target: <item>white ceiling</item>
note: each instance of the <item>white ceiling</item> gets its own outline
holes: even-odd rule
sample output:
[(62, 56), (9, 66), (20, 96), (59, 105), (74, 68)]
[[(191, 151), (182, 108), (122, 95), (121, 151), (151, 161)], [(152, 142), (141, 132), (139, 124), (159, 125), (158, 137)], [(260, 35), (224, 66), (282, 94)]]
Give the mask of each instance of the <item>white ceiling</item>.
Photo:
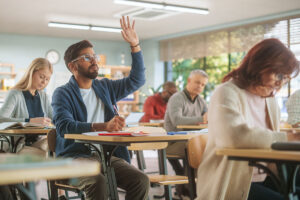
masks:
[[(61, 37), (67, 37), (106, 40), (122, 40), (120, 33), (110, 33), (80, 30), (75, 30), (55, 28), (49, 28), (46, 24), (50, 21), (66, 22), (71, 23), (88, 24), (119, 27), (119, 19), (113, 16), (116, 14), (134, 8), (130, 6), (114, 4), (113, 0), (12, 0), (0, 0), (0, 33), (11, 33), (37, 35)], [(162, 2), (190, 6), (208, 8), (211, 14), (203, 15), (180, 13), (164, 18), (156, 20), (142, 20), (136, 19), (136, 29), (141, 39), (156, 38), (172, 34), (176, 34), (193, 30), (245, 20), (300, 9), (300, 0), (164, 0), (150, 0), (154, 2)]]

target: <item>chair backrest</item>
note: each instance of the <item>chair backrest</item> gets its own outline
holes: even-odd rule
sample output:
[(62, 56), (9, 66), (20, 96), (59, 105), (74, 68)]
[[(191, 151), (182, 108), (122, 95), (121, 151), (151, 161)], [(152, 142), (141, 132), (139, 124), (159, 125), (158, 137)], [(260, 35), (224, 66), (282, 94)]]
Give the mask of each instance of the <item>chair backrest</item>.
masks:
[(187, 146), (187, 152), (189, 165), (193, 168), (196, 169), (198, 168), (202, 160), (202, 158), (206, 145), (208, 137), (208, 135), (204, 134), (206, 135), (200, 135), (192, 138), (188, 141)]
[(50, 152), (55, 153), (56, 141), (56, 131), (57, 130), (54, 129), (50, 130), (47, 134), (48, 147), (50, 151)]
[(136, 151), (145, 150), (158, 150), (166, 148), (168, 145), (168, 143), (166, 142), (157, 142), (153, 143), (132, 143), (129, 147), (128, 145), (128, 150)]
[[(145, 150), (157, 150), (166, 148), (168, 145), (168, 143), (166, 142), (158, 142), (154, 143), (132, 143), (129, 147), (128, 145), (128, 150), (136, 151)], [(126, 129), (126, 131), (130, 131), (134, 132), (139, 131), (143, 131), (144, 133), (159, 134), (166, 134), (166, 130), (161, 127), (152, 127), (139, 126), (135, 127), (131, 127)]]

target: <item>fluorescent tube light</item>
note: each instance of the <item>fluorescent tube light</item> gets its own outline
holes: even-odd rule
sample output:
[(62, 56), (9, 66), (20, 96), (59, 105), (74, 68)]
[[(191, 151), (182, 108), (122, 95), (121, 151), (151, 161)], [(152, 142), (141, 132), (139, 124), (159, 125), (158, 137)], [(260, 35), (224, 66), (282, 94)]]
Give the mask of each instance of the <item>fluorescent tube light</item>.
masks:
[(136, 6), (150, 8), (162, 9), (167, 10), (175, 11), (179, 12), (192, 13), (201, 14), (206, 15), (204, 14), (209, 14), (209, 10), (205, 8), (191, 7), (177, 5), (164, 3), (160, 3), (145, 1), (127, 0), (114, 0), (115, 3), (120, 4)]
[(48, 25), (50, 27), (65, 28), (74, 29), (89, 30), (90, 28), (90, 26), (89, 25), (73, 24), (62, 23), (56, 22), (49, 22)]
[(73, 29), (90, 30), (95, 31), (112, 32), (117, 32), (117, 33), (121, 32), (121, 28), (112, 27), (108, 27), (92, 25), (77, 24), (73, 24), (57, 22), (49, 22), (48, 25), (48, 27), (66, 28)]
[(115, 0), (114, 2), (118, 4), (122, 4), (127, 5), (137, 6), (149, 8), (163, 9), (164, 7), (164, 5), (156, 3), (149, 2), (145, 2), (128, 0)]
[(119, 28), (105, 27), (95, 26), (91, 26), (91, 30), (93, 31), (97, 31), (112, 32), (119, 32), (117, 33), (121, 32), (121, 29)]
[(165, 10), (169, 10), (183, 12), (193, 13), (207, 15), (205, 14), (209, 14), (209, 13), (208, 9), (206, 9), (200, 8), (202, 9), (189, 7), (177, 6), (171, 5), (167, 5), (164, 8)]

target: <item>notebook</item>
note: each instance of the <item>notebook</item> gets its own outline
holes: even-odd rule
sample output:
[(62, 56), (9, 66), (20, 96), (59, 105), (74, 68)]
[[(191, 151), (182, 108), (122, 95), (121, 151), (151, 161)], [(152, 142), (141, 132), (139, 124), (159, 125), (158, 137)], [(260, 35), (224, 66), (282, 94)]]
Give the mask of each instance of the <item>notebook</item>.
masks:
[(0, 123), (0, 130), (9, 129), (23, 129), (21, 128), (26, 129), (40, 129), (47, 128), (47, 127), (41, 124), (38, 124), (26, 122), (2, 122), (4, 123)]
[(127, 127), (138, 126), (139, 122), (139, 121), (144, 114), (143, 112), (132, 112), (126, 117), (125, 122)]
[(296, 151), (300, 151), (300, 141), (292, 141), (290, 142), (278, 142), (272, 143), (271, 148), (275, 150), (281, 150)]
[(90, 132), (82, 133), (83, 135), (96, 136), (147, 136), (148, 134), (141, 131), (134, 132), (126, 131), (116, 131), (112, 132), (103, 131), (99, 132)]

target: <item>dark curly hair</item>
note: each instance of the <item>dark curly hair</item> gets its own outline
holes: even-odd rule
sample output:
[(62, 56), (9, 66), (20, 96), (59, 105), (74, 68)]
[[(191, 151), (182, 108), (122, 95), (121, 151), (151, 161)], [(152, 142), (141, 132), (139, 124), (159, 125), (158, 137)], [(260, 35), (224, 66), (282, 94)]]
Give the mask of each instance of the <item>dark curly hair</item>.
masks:
[(67, 67), (69, 70), (68, 65), (72, 60), (76, 59), (79, 55), (80, 51), (86, 48), (92, 48), (93, 46), (90, 41), (86, 40), (83, 40), (81, 41), (70, 46), (69, 46), (65, 52), (64, 56), (64, 60)]

